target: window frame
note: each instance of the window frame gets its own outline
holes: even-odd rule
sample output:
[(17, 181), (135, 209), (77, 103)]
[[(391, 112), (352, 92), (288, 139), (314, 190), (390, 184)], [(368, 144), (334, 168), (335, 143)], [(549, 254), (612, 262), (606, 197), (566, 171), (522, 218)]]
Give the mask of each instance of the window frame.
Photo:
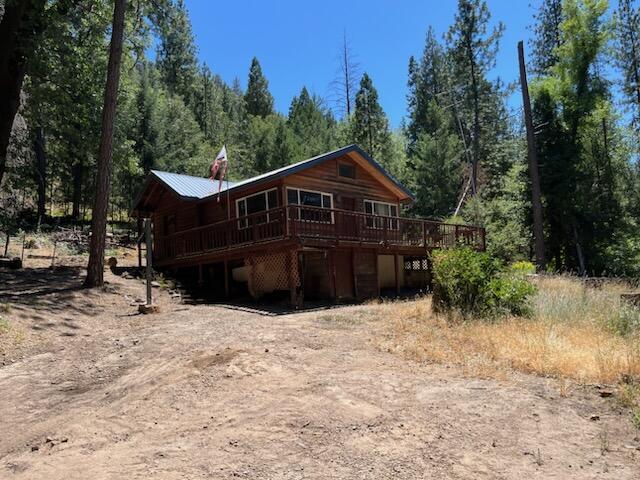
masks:
[[(367, 215), (377, 216), (381, 218), (390, 218), (389, 224), (389, 228), (393, 230), (399, 230), (399, 221), (395, 219), (399, 219), (399, 205), (393, 203), (368, 199), (364, 199), (363, 202), (364, 213)], [(376, 222), (374, 218), (366, 217), (366, 227), (374, 229), (384, 229), (384, 224), (379, 224), (382, 222)], [(374, 205), (385, 205), (389, 207), (389, 215), (382, 215), (375, 213)], [(367, 204), (371, 204), (371, 213), (367, 213)], [(396, 215), (391, 215), (391, 210), (392, 206), (396, 211)]]
[[(280, 205), (271, 206), (269, 203), (269, 193), (276, 190), (276, 203), (279, 203), (278, 194), (278, 187), (274, 187), (269, 189), (260, 191), (243, 197), (238, 198), (235, 200), (236, 216), (238, 220), (238, 228), (242, 229), (249, 228), (247, 216), (257, 214), (271, 210), (278, 207)], [(266, 209), (262, 211), (252, 213), (252, 214), (247, 213), (247, 199), (254, 197), (260, 195), (264, 195)], [(240, 202), (245, 201), (244, 209), (246, 214), (240, 217)], [(270, 222), (270, 214), (266, 212), (266, 223)]]
[[(355, 164), (344, 162), (338, 162), (338, 177), (340, 178), (352, 180), (356, 180), (356, 171), (357, 169)], [(341, 167), (344, 167), (342, 166), (346, 167), (351, 168), (353, 172), (353, 176), (349, 176), (343, 175), (341, 173)]]
[[(287, 205), (296, 205), (300, 207), (306, 206), (300, 204), (300, 191), (311, 193), (319, 194), (321, 198), (321, 203), (323, 203), (322, 197), (326, 196), (330, 198), (330, 207), (326, 207), (322, 206), (312, 208), (320, 208), (324, 209), (333, 210), (334, 206), (334, 198), (333, 193), (326, 192), (313, 190), (305, 188), (298, 187), (294, 187), (286, 186), (286, 197)], [(331, 210), (331, 217), (330, 221), (326, 222), (319, 220), (311, 220), (300, 218), (300, 210), (298, 210), (298, 214), (296, 220), (301, 221), (307, 222), (326, 223), (335, 223), (334, 214)], [(289, 191), (297, 191), (297, 204), (293, 204), (289, 203)]]

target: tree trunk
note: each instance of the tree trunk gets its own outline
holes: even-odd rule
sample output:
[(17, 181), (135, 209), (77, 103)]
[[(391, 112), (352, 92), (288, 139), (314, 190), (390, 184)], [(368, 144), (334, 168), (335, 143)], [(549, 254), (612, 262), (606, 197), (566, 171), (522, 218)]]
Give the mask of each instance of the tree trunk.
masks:
[(537, 157), (530, 99), (529, 94), (524, 56), (523, 42), (519, 41), (518, 47), (520, 74), (520, 78), (523, 100), (525, 123), (528, 148), (529, 166), (532, 194), (532, 206), (535, 249), (535, 254), (537, 269), (542, 271), (546, 266), (546, 262), (544, 240), (543, 221), (541, 197), (541, 191)]
[(120, 67), (122, 54), (126, 0), (115, 0), (113, 19), (113, 24), (102, 117), (101, 139), (97, 164), (96, 190), (92, 218), (92, 225), (90, 245), (90, 253), (85, 286), (90, 287), (102, 286), (104, 282), (104, 255), (107, 219), (108, 202), (116, 109), (117, 103), (117, 94), (120, 76)]
[(20, 94), (25, 73), (27, 61), (30, 55), (42, 29), (42, 21), (46, 0), (24, 0), (4, 2), (4, 14), (0, 22), (0, 150), (0, 185), (3, 178), (6, 166), (7, 152), (14, 119), (20, 104)]
[(470, 65), (471, 86), (473, 103), (473, 127), (472, 158), (471, 185), (472, 194), (475, 196), (477, 192), (478, 168), (480, 152), (480, 119), (479, 90), (476, 72), (476, 64), (473, 52), (473, 47), (468, 44), (468, 58)]
[(42, 126), (36, 127), (34, 147), (36, 163), (35, 166), (38, 199), (37, 204), (37, 210), (38, 226), (44, 221), (46, 214), (46, 170), (47, 162), (44, 136)]

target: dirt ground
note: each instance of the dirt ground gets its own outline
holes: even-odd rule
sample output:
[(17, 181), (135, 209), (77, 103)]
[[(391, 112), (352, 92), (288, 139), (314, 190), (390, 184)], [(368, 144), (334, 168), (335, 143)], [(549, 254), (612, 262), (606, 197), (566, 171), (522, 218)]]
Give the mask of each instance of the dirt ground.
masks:
[(10, 311), (1, 314), (11, 326), (0, 349), (0, 479), (157, 479), (214, 478), (287, 479), (477, 478), (640, 479), (640, 438), (628, 419), (616, 406), (615, 398), (601, 398), (593, 387), (574, 388), (568, 397), (561, 396), (556, 381), (521, 375), (502, 382), (467, 378), (454, 366), (419, 364), (380, 349), (386, 319), (366, 320), (357, 313), (368, 306), (346, 306), (328, 310), (281, 314), (221, 305), (184, 305), (157, 289), (162, 312), (157, 315), (138, 315), (132, 300), (145, 294), (141, 281), (107, 274), (108, 284), (103, 291), (80, 290), (82, 271), (78, 268), (59, 268), (53, 272), (43, 266), (12, 274), (0, 271), (0, 303), (11, 303)]

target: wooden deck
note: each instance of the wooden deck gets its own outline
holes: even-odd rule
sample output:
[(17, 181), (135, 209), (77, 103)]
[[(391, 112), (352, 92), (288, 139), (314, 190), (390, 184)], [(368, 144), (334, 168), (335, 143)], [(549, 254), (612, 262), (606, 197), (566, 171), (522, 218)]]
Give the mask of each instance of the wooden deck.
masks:
[(290, 205), (263, 212), (178, 232), (154, 240), (155, 262), (160, 266), (168, 266), (177, 263), (184, 264), (204, 256), (213, 258), (218, 257), (240, 256), (245, 251), (269, 247), (273, 244), (293, 244), (315, 246), (357, 245), (363, 247), (383, 248), (396, 251), (423, 252), (439, 248), (448, 248), (462, 244), (481, 250), (485, 249), (485, 230), (479, 227), (449, 224), (430, 220), (400, 217), (386, 217), (344, 210)]

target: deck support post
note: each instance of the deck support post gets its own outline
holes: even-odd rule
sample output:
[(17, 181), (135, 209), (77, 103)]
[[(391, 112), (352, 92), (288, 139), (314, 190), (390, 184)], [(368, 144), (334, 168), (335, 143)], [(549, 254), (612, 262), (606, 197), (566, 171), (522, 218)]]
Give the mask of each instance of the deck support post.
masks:
[(353, 285), (354, 292), (354, 296), (357, 301), (358, 297), (358, 292), (357, 277), (356, 268), (357, 264), (356, 259), (356, 251), (355, 249), (351, 249), (351, 257)]
[(198, 286), (201, 287), (202, 287), (204, 283), (203, 276), (203, 266), (200, 262), (200, 264), (198, 264)]
[(376, 286), (377, 297), (380, 298), (380, 288), (379, 267), (379, 255), (378, 251), (375, 251), (375, 261), (374, 265), (375, 265)]
[(396, 294), (398, 297), (400, 294), (400, 288), (399, 267), (399, 255), (395, 253), (394, 258), (395, 282), (395, 286)]
[(286, 260), (285, 264), (288, 271), (288, 279), (290, 294), (290, 303), (293, 308), (298, 308), (298, 298), (296, 288), (297, 288), (295, 280), (294, 268), (298, 268), (297, 264), (297, 260), (298, 256), (295, 250), (290, 250), (286, 252)]
[(336, 273), (335, 268), (333, 250), (327, 250), (326, 255), (328, 256), (327, 260), (327, 264), (328, 272), (331, 288), (331, 292), (334, 302), (337, 301)]
[(304, 304), (304, 293), (305, 295), (304, 282), (305, 270), (304, 257), (302, 251), (298, 251), (296, 254), (297, 261), (298, 277), (300, 281), (300, 289), (299, 294), (297, 299), (299, 308), (303, 308)]
[(228, 261), (226, 258), (224, 261), (224, 280), (225, 298), (229, 298), (229, 278)]
[(151, 307), (152, 303), (152, 286), (151, 284), (153, 276), (152, 257), (152, 241), (151, 236), (152, 232), (151, 225), (151, 218), (146, 218), (144, 227), (145, 231), (146, 253), (146, 305)]

